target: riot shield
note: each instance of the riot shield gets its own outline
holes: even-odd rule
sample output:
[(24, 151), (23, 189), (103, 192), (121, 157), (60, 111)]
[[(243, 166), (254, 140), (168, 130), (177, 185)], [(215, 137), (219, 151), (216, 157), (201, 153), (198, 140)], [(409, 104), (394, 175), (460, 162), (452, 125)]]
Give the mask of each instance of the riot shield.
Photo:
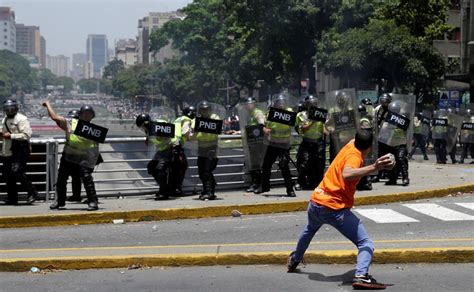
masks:
[(192, 154), (199, 157), (214, 158), (218, 157), (219, 145), (219, 140), (218, 136), (222, 133), (224, 119), (226, 114), (225, 108), (219, 104), (203, 101), (198, 104), (196, 117), (193, 121), (193, 134), (195, 142), (193, 143), (186, 143), (186, 147), (191, 150)]
[(174, 122), (176, 118), (175, 110), (171, 108), (163, 106), (154, 107), (149, 111), (150, 121), (145, 127), (144, 125), (148, 143), (147, 148), (148, 158), (152, 160), (171, 159), (172, 148), (177, 142), (176, 128)]
[(388, 107), (388, 113), (378, 134), (378, 141), (387, 145), (392, 146), (406, 145), (409, 152), (411, 149), (411, 145), (413, 134), (413, 122), (415, 110), (416, 100), (414, 95), (391, 94), (392, 100)]
[(99, 119), (93, 119), (89, 121), (73, 118), (70, 122), (70, 127), (63, 153), (65, 159), (72, 163), (83, 167), (94, 168), (99, 162), (100, 153), (99, 150), (99, 143), (104, 143), (108, 130), (107, 126), (109, 117), (104, 116)]
[(463, 122), (461, 126), (460, 135), (460, 142), (463, 143), (474, 143), (474, 114), (471, 114), (469, 110), (463, 117)]
[(265, 125), (266, 131), (264, 139), (264, 143), (269, 146), (287, 149), (291, 148), (292, 133), (296, 120), (297, 113), (294, 111), (294, 107), (297, 103), (297, 99), (285, 93), (283, 93), (272, 97), (271, 103), (266, 115), (266, 120)]
[(437, 111), (436, 111), (433, 117), (432, 122), (432, 137), (433, 139), (448, 140), (448, 115), (445, 109), (441, 109)]
[(447, 133), (447, 145), (446, 150), (447, 148), (448, 154), (452, 150), (456, 143), (463, 123), (463, 117), (453, 112), (454, 113), (448, 113), (447, 118), (448, 122)]
[(267, 109), (267, 103), (248, 102), (244, 102), (237, 105), (236, 107), (238, 114), (242, 138), (242, 142), (245, 158), (245, 166), (248, 171), (257, 170), (261, 168), (266, 151), (267, 146), (264, 142), (264, 135), (263, 128), (265, 124), (265, 113)]
[(340, 90), (328, 92), (325, 97), (328, 108), (328, 119), (326, 123), (326, 127), (330, 134), (332, 146), (336, 154), (340, 149), (352, 139), (354, 139), (356, 133), (359, 128), (360, 115), (357, 109), (357, 101), (356, 94), (354, 89), (343, 89)]

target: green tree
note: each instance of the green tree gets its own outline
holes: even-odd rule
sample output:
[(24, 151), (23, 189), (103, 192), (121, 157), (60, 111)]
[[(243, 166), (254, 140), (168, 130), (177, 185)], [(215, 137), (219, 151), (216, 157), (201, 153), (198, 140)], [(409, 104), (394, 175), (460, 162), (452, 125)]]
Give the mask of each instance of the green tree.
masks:
[(80, 92), (89, 93), (95, 93), (97, 92), (98, 84), (100, 85), (100, 80), (98, 79), (82, 79), (78, 81), (77, 84), (79, 86), (79, 90)]
[(73, 79), (69, 77), (61, 76), (56, 79), (56, 85), (60, 85), (64, 86), (64, 91), (65, 93), (69, 92), (73, 89), (74, 85), (74, 81)]
[(122, 60), (115, 59), (111, 61), (110, 61), (106, 67), (105, 65), (103, 76), (103, 78), (106, 78), (115, 79), (118, 73), (126, 68)]
[(33, 82), (31, 74), (31, 69), (28, 62), (25, 58), (20, 55), (7, 50), (0, 50), (0, 92), (2, 92), (2, 95), (8, 95), (21, 91), (30, 92), (32, 89), (32, 84)]
[(383, 20), (373, 19), (368, 25), (362, 28), (350, 29), (341, 34), (334, 32), (328, 33), (320, 44), (318, 57), (322, 66), (347, 80), (377, 80), (379, 84), (383, 84), (382, 80), (388, 80), (386, 91), (390, 92), (395, 88), (404, 91), (414, 91), (415, 87), (422, 88), (430, 87), (444, 73), (444, 62), (442, 57), (433, 46), (419, 38), (412, 35), (407, 27), (397, 25), (394, 20)]
[(450, 8), (452, 0), (390, 0), (386, 2), (377, 9), (376, 17), (380, 19), (394, 19), (397, 25), (403, 25), (407, 27), (412, 35), (423, 38), (428, 41), (441, 38), (444, 34), (453, 28), (447, 23), (448, 17), (448, 9)]

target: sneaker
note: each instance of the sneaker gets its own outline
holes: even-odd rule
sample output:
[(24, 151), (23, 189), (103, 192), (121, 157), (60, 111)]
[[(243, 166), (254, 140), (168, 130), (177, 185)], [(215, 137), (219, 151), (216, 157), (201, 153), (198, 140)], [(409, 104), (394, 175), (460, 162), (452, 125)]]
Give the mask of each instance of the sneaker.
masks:
[(357, 290), (362, 290), (371, 289), (376, 290), (381, 289), (385, 289), (387, 285), (380, 283), (377, 282), (371, 275), (367, 274), (363, 275), (357, 275), (354, 277), (352, 287)]
[(293, 256), (295, 252), (293, 250), (288, 257), (287, 264), (287, 271), (288, 273), (292, 273), (296, 272), (297, 267), (299, 264), (300, 263), (293, 260)]

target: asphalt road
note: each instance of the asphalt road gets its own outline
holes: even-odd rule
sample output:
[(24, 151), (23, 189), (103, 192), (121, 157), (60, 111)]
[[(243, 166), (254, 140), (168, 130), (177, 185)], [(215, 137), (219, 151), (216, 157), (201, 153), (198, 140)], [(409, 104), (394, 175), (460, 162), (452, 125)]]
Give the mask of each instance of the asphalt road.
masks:
[[(210, 252), (209, 249), (200, 250), (198, 245), (219, 245), (220, 251), (287, 251), (292, 249), (306, 223), (306, 212), (267, 215), (204, 219), (192, 220), (182, 220), (113, 224), (11, 229), (0, 229), (0, 256), (11, 255), (11, 250), (32, 249), (51, 249), (51, 255), (56, 255), (55, 248), (127, 247), (132, 254), (135, 247), (151, 246), (149, 252), (159, 252), (165, 246), (193, 245), (183, 250), (178, 248), (166, 250), (170, 252)], [(375, 240), (375, 248), (381, 248), (443, 247), (474, 246), (474, 230), (472, 226), (474, 219), (474, 195), (466, 195), (421, 201), (358, 207), (353, 210), (362, 219), (371, 238)], [(353, 249), (352, 244), (330, 226), (323, 226), (316, 236), (310, 248), (314, 250), (329, 249)], [(234, 244), (248, 244), (248, 246), (233, 247)]]
[[(353, 267), (348, 265), (308, 265), (296, 274), (287, 274), (284, 266), (228, 266), (173, 268), (160, 268), (129, 270), (125, 269), (62, 271), (35, 274), (29, 273), (0, 273), (0, 290), (9, 292), (38, 291), (110, 291), (118, 292), (125, 291), (230, 291), (352, 291), (350, 284), (354, 272)], [(474, 268), (473, 264), (453, 264), (431, 265), (420, 264), (416, 265), (376, 265), (372, 266), (371, 272), (379, 282), (394, 284), (386, 289), (389, 291), (472, 291)]]

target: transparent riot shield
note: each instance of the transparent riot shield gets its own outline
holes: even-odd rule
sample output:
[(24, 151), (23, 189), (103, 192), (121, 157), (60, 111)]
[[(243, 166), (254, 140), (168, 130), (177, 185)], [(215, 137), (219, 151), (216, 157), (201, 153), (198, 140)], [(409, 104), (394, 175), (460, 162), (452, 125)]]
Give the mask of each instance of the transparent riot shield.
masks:
[(447, 116), (448, 121), (447, 134), (447, 149), (448, 153), (452, 150), (455, 145), (456, 145), (461, 128), (463, 121), (463, 117), (457, 114), (453, 113), (448, 113), (448, 118)]
[(250, 171), (257, 170), (261, 168), (266, 151), (267, 146), (264, 142), (264, 136), (263, 128), (265, 124), (265, 113), (267, 109), (267, 103), (247, 102), (237, 104), (236, 108), (238, 113), (242, 139), (242, 143), (245, 159), (245, 168)]
[(203, 101), (198, 104), (196, 117), (193, 121), (193, 141), (186, 142), (186, 148), (190, 149), (192, 154), (199, 157), (216, 158), (219, 154), (220, 145), (219, 136), (222, 132), (224, 120), (226, 116), (226, 109), (221, 105), (214, 103)]
[(471, 113), (466, 113), (463, 118), (463, 122), (461, 126), (460, 135), (460, 142), (463, 143), (474, 143), (474, 115), (469, 114)]
[(328, 108), (328, 119), (326, 123), (326, 127), (330, 134), (332, 146), (336, 154), (345, 144), (354, 138), (356, 133), (359, 128), (360, 115), (357, 109), (357, 101), (356, 94), (354, 89), (343, 89), (326, 93), (325, 97)]
[(296, 120), (297, 113), (293, 110), (297, 103), (297, 98), (293, 97), (286, 93), (282, 93), (272, 97), (271, 103), (266, 115), (264, 143), (269, 146), (287, 149), (291, 148), (292, 134)]
[(65, 159), (70, 162), (83, 167), (94, 168), (100, 161), (99, 143), (103, 143), (108, 131), (109, 122), (111, 117), (106, 115), (106, 113), (102, 113), (103, 116), (87, 121), (74, 118), (70, 120), (69, 131), (63, 153)]
[(432, 121), (432, 138), (435, 139), (444, 140), (448, 141), (448, 115), (446, 110), (444, 109), (439, 109), (434, 115)]
[(392, 100), (388, 107), (388, 113), (378, 134), (378, 141), (390, 146), (395, 146), (406, 145), (409, 152), (411, 149), (411, 145), (413, 134), (413, 122), (415, 110), (416, 100), (414, 95), (391, 94)]
[(168, 159), (171, 160), (172, 148), (177, 142), (177, 138), (176, 127), (174, 123), (176, 117), (175, 110), (169, 107), (161, 106), (151, 108), (149, 113), (150, 119), (150, 123), (145, 126), (145, 131), (147, 135), (147, 148), (148, 158), (152, 160)]

